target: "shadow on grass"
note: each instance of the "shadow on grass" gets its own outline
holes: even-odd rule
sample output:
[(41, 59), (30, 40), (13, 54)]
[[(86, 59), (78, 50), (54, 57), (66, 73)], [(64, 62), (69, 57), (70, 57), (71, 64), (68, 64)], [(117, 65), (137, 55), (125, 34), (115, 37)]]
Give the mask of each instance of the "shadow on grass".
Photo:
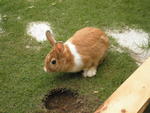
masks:
[(78, 72), (76, 73), (61, 73), (60, 75), (60, 73), (56, 75), (55, 79), (60, 80), (67, 81), (73, 79), (82, 79), (83, 78), (82, 73), (83, 72)]

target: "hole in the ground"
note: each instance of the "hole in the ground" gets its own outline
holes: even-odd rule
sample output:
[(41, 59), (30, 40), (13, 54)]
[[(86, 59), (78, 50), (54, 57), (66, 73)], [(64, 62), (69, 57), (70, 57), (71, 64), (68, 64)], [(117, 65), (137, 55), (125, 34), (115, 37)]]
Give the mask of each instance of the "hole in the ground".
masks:
[(74, 90), (65, 88), (57, 88), (55, 89), (54, 89), (49, 92), (48, 93), (43, 100), (44, 107), (45, 109), (46, 108), (46, 112), (43, 108), (44, 111), (41, 113), (91, 113), (95, 111), (102, 102), (98, 100), (100, 99), (96, 97), (95, 94), (84, 95), (80, 95), (77, 91), (78, 90)]
[(47, 113), (50, 113), (50, 111), (54, 113), (56, 112), (56, 113), (60, 112), (58, 113), (69, 113), (73, 111), (75, 112), (82, 111), (81, 108), (82, 110), (83, 101), (80, 97), (79, 99), (79, 96), (77, 92), (69, 89), (63, 88), (57, 88), (59, 89), (55, 89), (49, 92), (49, 93), (44, 100), (44, 104), (46, 108), (49, 112)]

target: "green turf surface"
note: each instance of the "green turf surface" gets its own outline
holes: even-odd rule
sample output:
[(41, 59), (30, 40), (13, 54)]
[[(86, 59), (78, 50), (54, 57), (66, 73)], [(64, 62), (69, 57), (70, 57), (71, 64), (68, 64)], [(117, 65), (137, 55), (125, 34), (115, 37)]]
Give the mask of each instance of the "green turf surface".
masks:
[[(101, 102), (105, 100), (133, 71), (137, 68), (137, 66), (134, 61), (129, 55), (128, 53), (121, 53), (110, 50), (103, 64), (99, 67), (98, 72), (96, 76), (92, 78), (84, 78), (78, 74), (58, 73), (54, 73), (48, 74), (43, 71), (43, 64), (44, 58), (50, 49), (49, 43), (47, 41), (43, 43), (39, 43), (34, 40), (31, 40), (31, 37), (26, 34), (26, 27), (29, 22), (38, 21), (45, 21), (49, 22), (57, 39), (64, 41), (68, 39), (75, 31), (86, 26), (92, 26), (97, 27), (103, 29), (109, 29), (113, 28), (118, 29), (122, 28), (126, 26), (138, 28), (142, 29), (147, 32), (150, 32), (150, 6), (149, 8), (150, 0), (81, 0), (11, 0), (0, 0), (0, 13), (2, 18), (0, 23), (0, 27), (5, 31), (0, 34), (0, 113), (34, 113), (37, 111), (41, 111), (42, 100), (49, 90), (60, 87), (72, 88), (78, 91), (80, 95), (88, 95), (89, 99), (99, 98)], [(93, 94), (93, 91), (99, 91), (99, 94)], [(26, 45), (30, 45), (32, 48), (26, 48)], [(115, 43), (115, 41), (111, 40), (111, 43)], [(20, 19), (16, 19), (19, 15)], [(34, 6), (33, 9), (29, 7)]]

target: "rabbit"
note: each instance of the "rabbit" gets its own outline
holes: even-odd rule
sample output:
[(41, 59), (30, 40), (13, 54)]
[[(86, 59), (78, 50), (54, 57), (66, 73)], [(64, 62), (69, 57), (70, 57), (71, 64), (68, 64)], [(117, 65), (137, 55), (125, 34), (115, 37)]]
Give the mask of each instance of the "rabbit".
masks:
[(45, 63), (44, 70), (47, 72), (78, 72), (83, 71), (83, 76), (86, 77), (91, 77), (95, 76), (97, 71), (97, 67), (101, 64), (105, 57), (109, 46), (109, 39), (104, 32), (103, 33), (100, 29), (92, 27), (86, 27), (79, 30), (69, 39), (64, 43), (59, 41), (57, 42), (53, 36), (50, 32), (51, 31), (46, 31), (46, 36), (50, 43), (52, 47), (52, 49), (47, 55), (45, 58)]

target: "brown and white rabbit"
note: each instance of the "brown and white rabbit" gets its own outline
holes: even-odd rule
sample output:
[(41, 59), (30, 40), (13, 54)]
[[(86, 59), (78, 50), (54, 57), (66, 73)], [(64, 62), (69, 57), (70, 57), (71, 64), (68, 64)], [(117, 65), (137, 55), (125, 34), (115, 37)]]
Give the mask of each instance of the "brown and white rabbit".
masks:
[(83, 76), (86, 77), (91, 77), (95, 75), (96, 75), (98, 65), (102, 62), (106, 54), (107, 50), (109, 46), (109, 40), (105, 33), (103, 32), (99, 29), (97, 28), (87, 27), (78, 31), (68, 40), (65, 43), (61, 42), (57, 42), (49, 31), (46, 32), (47, 39), (48, 39), (53, 48), (52, 49), (48, 54), (45, 59), (45, 63), (44, 70), (47, 72), (78, 72), (83, 70)]

